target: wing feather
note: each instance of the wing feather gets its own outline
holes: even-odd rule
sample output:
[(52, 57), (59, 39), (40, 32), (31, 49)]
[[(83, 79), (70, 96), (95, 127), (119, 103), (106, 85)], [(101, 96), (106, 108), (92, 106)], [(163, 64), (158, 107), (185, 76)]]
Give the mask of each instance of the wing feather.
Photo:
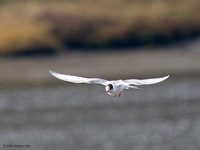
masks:
[(128, 84), (139, 85), (144, 85), (155, 84), (161, 82), (165, 80), (169, 77), (169, 75), (164, 77), (158, 78), (146, 79), (140, 80), (136, 79), (132, 79), (124, 80), (124, 82)]
[(107, 80), (102, 79), (98, 78), (86, 78), (77, 76), (67, 75), (62, 74), (58, 73), (55, 72), (50, 70), (49, 72), (55, 77), (61, 80), (69, 82), (78, 83), (82, 83), (95, 84), (99, 84), (106, 85)]

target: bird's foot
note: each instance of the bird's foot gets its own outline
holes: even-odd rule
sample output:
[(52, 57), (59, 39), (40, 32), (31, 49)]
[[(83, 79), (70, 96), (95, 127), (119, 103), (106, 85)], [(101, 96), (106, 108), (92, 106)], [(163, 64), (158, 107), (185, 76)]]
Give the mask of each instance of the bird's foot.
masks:
[(112, 95), (115, 97), (116, 97), (116, 94)]
[(121, 95), (121, 91), (118, 95), (119, 98)]

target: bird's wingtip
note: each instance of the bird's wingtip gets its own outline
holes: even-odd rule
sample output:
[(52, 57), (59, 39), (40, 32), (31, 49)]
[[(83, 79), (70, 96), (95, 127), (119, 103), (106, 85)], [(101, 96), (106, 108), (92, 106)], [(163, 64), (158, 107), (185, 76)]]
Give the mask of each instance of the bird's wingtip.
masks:
[(53, 75), (55, 72), (51, 70), (49, 70), (49, 73)]
[(171, 76), (169, 75), (166, 76), (162, 78), (163, 80), (163, 81), (169, 78)]
[(166, 79), (170, 77), (170, 75), (168, 75), (165, 77)]

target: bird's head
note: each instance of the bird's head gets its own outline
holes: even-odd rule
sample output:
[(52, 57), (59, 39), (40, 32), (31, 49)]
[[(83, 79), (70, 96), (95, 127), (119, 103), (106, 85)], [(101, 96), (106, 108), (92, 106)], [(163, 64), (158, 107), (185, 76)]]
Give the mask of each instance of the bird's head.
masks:
[(107, 84), (105, 88), (106, 92), (111, 92), (113, 89), (113, 85), (112, 84), (108, 84), (108, 86)]

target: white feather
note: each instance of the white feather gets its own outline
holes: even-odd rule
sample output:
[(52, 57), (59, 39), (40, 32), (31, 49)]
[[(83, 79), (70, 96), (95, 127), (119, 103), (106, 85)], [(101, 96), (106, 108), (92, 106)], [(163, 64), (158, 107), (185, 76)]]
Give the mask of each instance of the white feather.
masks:
[(75, 83), (82, 83), (95, 84), (99, 84), (106, 85), (107, 80), (102, 79), (98, 78), (86, 78), (77, 76), (67, 75), (62, 74), (58, 73), (55, 72), (50, 70), (49, 72), (55, 77), (61, 80)]
[(128, 84), (139, 85), (144, 85), (155, 84), (161, 82), (165, 80), (169, 77), (169, 75), (164, 77), (158, 78), (146, 79), (140, 80), (136, 79), (132, 79), (124, 80), (124, 82)]

